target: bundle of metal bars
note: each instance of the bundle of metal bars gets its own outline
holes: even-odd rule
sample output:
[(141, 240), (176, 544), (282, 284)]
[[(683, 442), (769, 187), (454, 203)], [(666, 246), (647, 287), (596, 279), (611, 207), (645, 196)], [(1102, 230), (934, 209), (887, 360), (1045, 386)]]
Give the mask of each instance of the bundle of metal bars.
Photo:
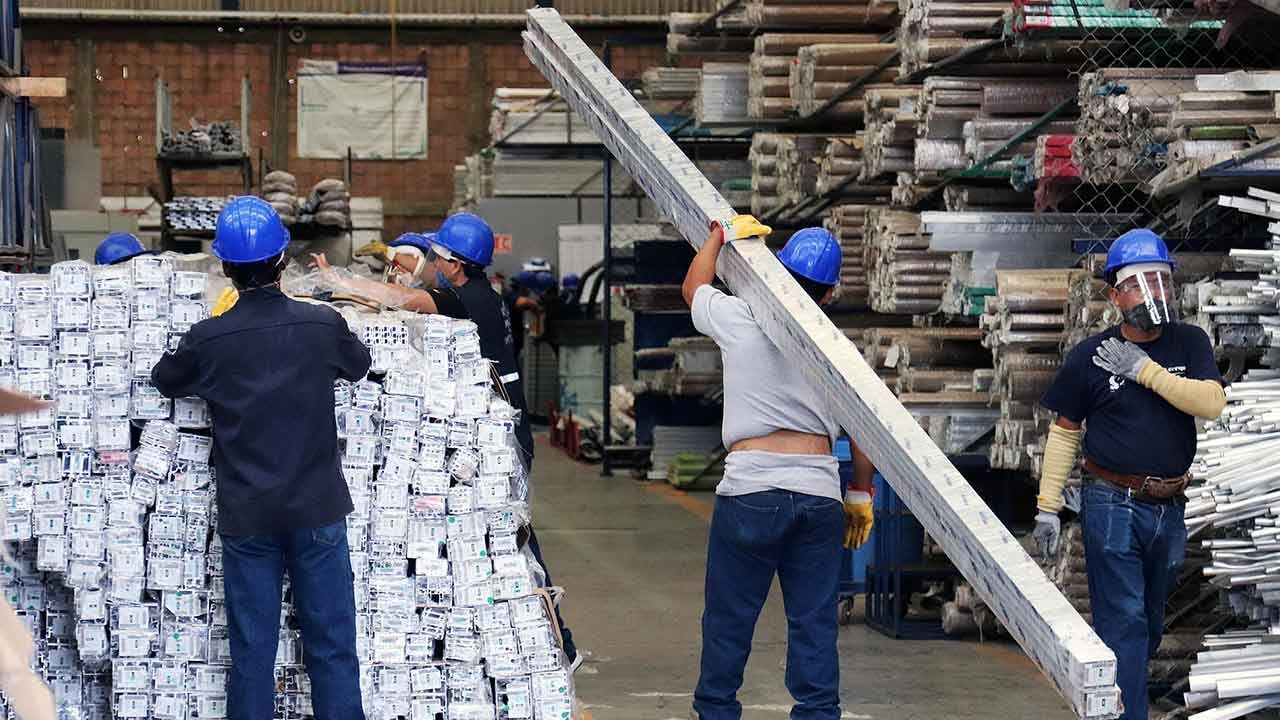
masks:
[[(925, 82), (922, 128), (922, 137), (929, 143), (947, 142), (945, 148), (940, 146), (923, 153), (924, 158), (937, 158), (945, 167), (922, 166), (919, 144), (917, 154), (917, 169), (954, 169), (963, 160), (965, 167), (973, 166), (1031, 128), (1038, 118), (1077, 92), (1076, 83), (1065, 79), (1043, 79), (1029, 84), (1025, 78), (980, 78), (930, 77)], [(1009, 169), (1013, 155), (1031, 156), (1035, 150), (1035, 137), (1046, 134), (1071, 132), (1075, 127), (1069, 114), (1025, 136), (1019, 144), (1006, 152), (1005, 157), (988, 166), (992, 169)], [(962, 152), (954, 152), (957, 140)]]
[(1158, 149), (1173, 138), (1169, 123), (1175, 101), (1180, 93), (1194, 90), (1196, 71), (1183, 69), (1148, 69), (1106, 68), (1081, 75), (1078, 94), (1080, 113), (1073, 150), (1073, 160), (1080, 170), (1082, 181), (1096, 184), (1137, 182), (1147, 180), (1164, 168), (1164, 158)]
[(695, 116), (699, 125), (743, 125), (749, 122), (747, 109), (748, 91), (748, 64), (714, 63), (704, 63), (700, 75), (698, 92), (695, 99)]
[(678, 100), (691, 100), (697, 94), (701, 80), (701, 71), (696, 68), (686, 68), (655, 66), (646, 69), (642, 74), (642, 81), (645, 97), (653, 99)]
[(982, 343), (991, 350), (995, 374), (991, 397), (1000, 402), (1001, 418), (989, 456), (992, 468), (1023, 470), (1032, 469), (1032, 455), (1040, 455), (1049, 420), (1036, 410), (1039, 399), (1052, 381), (1062, 362), (1061, 348), (1065, 333), (1068, 292), (1071, 282), (1083, 271), (1070, 269), (1052, 270), (1002, 270), (996, 272), (996, 296), (987, 299), (980, 325), (986, 332)]
[(1036, 138), (1036, 147), (1033, 160), (1033, 177), (1036, 181), (1053, 179), (1076, 180), (1080, 179), (1080, 170), (1073, 158), (1073, 149), (1076, 137), (1073, 130), (1060, 134), (1042, 134)]
[(712, 58), (728, 62), (745, 62), (753, 47), (753, 40), (745, 34), (749, 28), (733, 28), (744, 34), (732, 34), (728, 32), (707, 32), (695, 34), (709, 18), (709, 14), (699, 13), (671, 13), (668, 22), (667, 50), (670, 55), (677, 56)]
[(853, 34), (813, 32), (809, 33), (767, 33), (756, 36), (750, 61), (749, 112), (751, 117), (759, 119), (780, 119), (788, 117), (796, 110), (796, 104), (792, 99), (790, 75), (800, 49), (810, 45), (828, 44), (875, 43), (878, 36), (874, 34)]
[(824, 151), (818, 161), (818, 173), (815, 190), (820, 194), (826, 194), (850, 179), (860, 177), (864, 169), (863, 151), (864, 141), (859, 136), (828, 138)]
[(866, 266), (864, 262), (864, 229), (868, 213), (875, 205), (837, 205), (829, 211), (823, 225), (839, 239), (842, 255), (840, 280), (835, 301), (838, 310), (864, 310), (868, 308), (868, 286)]
[(862, 332), (864, 358), (880, 371), (881, 376), (939, 447), (951, 454), (972, 452), (977, 441), (990, 432), (998, 418), (999, 409), (990, 406), (988, 394), (993, 376), (987, 352), (981, 346), (982, 332), (977, 328), (936, 328), (872, 328)]
[(827, 143), (827, 137), (819, 135), (779, 135), (776, 153), (776, 169), (778, 180), (777, 191), (783, 206), (792, 205), (811, 198), (815, 194), (819, 168), (818, 164)]
[[(871, 82), (892, 83), (898, 76), (896, 69), (889, 68), (877, 73), (875, 68), (890, 59), (897, 51), (896, 45), (889, 43), (854, 43), (850, 44), (820, 44), (801, 48), (797, 55), (797, 62), (790, 67), (789, 84), (790, 96), (801, 116), (812, 115), (836, 96), (845, 93), (849, 85), (872, 74)], [(825, 119), (849, 120), (862, 118), (866, 107), (863, 96), (871, 88), (864, 86), (845, 96), (839, 102), (825, 110)]]
[(928, 314), (940, 311), (945, 285), (950, 277), (951, 263), (950, 253), (929, 252), (929, 237), (923, 233), (919, 214), (878, 208), (868, 211), (864, 244), (864, 264), (867, 270), (870, 307), (877, 312), (892, 314)]
[(944, 187), (943, 196), (946, 210), (956, 212), (1014, 212), (1024, 210), (1031, 204), (1031, 194), (1011, 187), (996, 187), (957, 184)]
[[(786, 274), (777, 259), (762, 242), (729, 242), (717, 268), (735, 294), (751, 304), (763, 331), (805, 370), (805, 375), (820, 385), (838, 420), (886, 477), (892, 477), (897, 491), (923, 525), (1081, 718), (1114, 718), (1119, 712), (1119, 692), (1115, 685), (1116, 658), (1070, 606), (906, 410), (879, 381), (848, 340)], [(552, 9), (531, 9), (524, 47), (532, 62), (594, 123), (609, 148), (694, 247), (704, 241), (709, 222), (727, 219), (733, 212), (583, 42)]]
[(1063, 343), (1064, 354), (1080, 342), (1095, 334), (1119, 323), (1122, 318), (1116, 306), (1108, 300), (1108, 283), (1086, 272), (1073, 277), (1069, 287), (1066, 310), (1066, 332)]
[(898, 4), (877, 0), (746, 0), (746, 24), (756, 30), (856, 30), (868, 27), (888, 29), (893, 27), (898, 11)]
[(778, 156), (778, 149), (783, 136), (779, 134), (758, 132), (753, 135), (748, 157), (751, 167), (751, 180), (752, 194), (751, 205), (752, 213), (758, 216), (762, 216), (783, 205), (779, 195)]
[(586, 145), (599, 145), (599, 140), (592, 131), (553, 90), (541, 88), (496, 88), (493, 95), (489, 129), (492, 140), (507, 145), (581, 144)]
[(914, 169), (914, 147), (919, 123), (918, 108), (923, 86), (900, 86), (893, 88), (869, 88), (865, 94), (866, 111), (865, 118), (866, 122), (863, 171), (860, 177), (862, 181), (883, 180)]
[[(1262, 88), (1280, 88), (1280, 83), (1255, 80), (1256, 75), (1248, 73), (1197, 75), (1195, 91), (1179, 93), (1169, 118), (1170, 131), (1173, 138), (1168, 147), (1167, 167), (1150, 180), (1148, 190), (1158, 197), (1176, 190), (1208, 168), (1236, 158), (1258, 143), (1280, 137), (1280, 122), (1276, 115), (1276, 92)], [(1275, 166), (1275, 162), (1268, 158), (1243, 163), (1240, 169), (1252, 171)], [(1271, 74), (1262, 73), (1262, 79)]]

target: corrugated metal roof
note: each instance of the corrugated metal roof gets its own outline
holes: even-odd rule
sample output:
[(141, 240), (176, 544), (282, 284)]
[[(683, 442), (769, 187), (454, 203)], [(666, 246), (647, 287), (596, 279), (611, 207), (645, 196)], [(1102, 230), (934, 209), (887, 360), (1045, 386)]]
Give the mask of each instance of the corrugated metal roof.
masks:
[[(523, 13), (532, 3), (528, 0), (365, 0), (357, 4), (347, 0), (241, 0), (241, 10), (248, 12), (294, 12), (389, 13), (394, 2), (396, 13), (415, 14), (439, 13), (489, 15)], [(664, 15), (674, 12), (691, 12), (708, 11), (716, 0), (558, 0), (556, 8), (564, 15)], [(221, 10), (221, 0), (23, 0), (22, 6), (36, 8), (182, 11), (187, 10)]]

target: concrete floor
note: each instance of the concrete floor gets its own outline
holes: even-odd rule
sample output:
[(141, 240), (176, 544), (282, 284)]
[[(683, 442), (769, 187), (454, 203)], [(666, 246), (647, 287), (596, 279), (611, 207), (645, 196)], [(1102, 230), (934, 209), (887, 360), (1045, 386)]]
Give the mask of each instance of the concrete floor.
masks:
[[(689, 717), (692, 691), (697, 679), (705, 553), (713, 497), (708, 493), (684, 495), (663, 484), (638, 482), (626, 474), (602, 479), (598, 466), (578, 465), (547, 444), (545, 434), (539, 436), (534, 476), (536, 528), (555, 582), (568, 590), (561, 608), (580, 648), (587, 652), (587, 661), (576, 676), (579, 697), (594, 720), (684, 720)], [(843, 717), (861, 720), (1066, 720), (1073, 716), (1052, 688), (1014, 644), (1004, 642), (892, 640), (857, 623), (840, 631)], [(756, 630), (753, 652), (741, 694), (745, 720), (776, 720), (787, 717), (791, 701), (783, 683), (786, 628), (777, 585)]]

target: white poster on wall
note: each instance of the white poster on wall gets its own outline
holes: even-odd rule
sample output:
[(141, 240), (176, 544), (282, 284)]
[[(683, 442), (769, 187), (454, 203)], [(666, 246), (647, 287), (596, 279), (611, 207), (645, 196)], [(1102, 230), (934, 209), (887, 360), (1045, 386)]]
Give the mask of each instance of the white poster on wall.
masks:
[(334, 159), (346, 158), (348, 149), (356, 159), (423, 159), (427, 157), (427, 67), (422, 64), (356, 63), (303, 59), (298, 72), (298, 155), (303, 158)]

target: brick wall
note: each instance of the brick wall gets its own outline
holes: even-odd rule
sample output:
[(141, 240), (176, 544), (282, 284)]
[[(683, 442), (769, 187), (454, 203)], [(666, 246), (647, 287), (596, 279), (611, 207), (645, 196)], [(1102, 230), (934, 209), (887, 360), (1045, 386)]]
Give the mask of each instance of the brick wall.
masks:
[[(286, 169), (299, 177), (300, 190), (327, 176), (342, 177), (342, 162), (298, 158), (296, 150), (296, 86), (292, 81), (301, 58), (391, 61), (390, 41), (352, 39), (350, 43), (333, 34), (300, 44), (286, 43), (287, 79), (277, 84), (283, 93), (284, 127), (272, 128), (272, 55), (275, 48), (274, 30), (251, 32), (243, 39), (229, 39), (208, 29), (188, 33), (175, 28), (123, 36), (120, 28), (68, 24), (28, 28), (25, 52), (31, 75), (68, 77), (68, 98), (40, 101), (43, 125), (66, 129), (70, 137), (90, 138), (102, 151), (103, 195), (145, 195), (149, 186), (159, 188), (154, 162), (155, 113), (154, 90), (156, 77), (165, 78), (173, 98), (173, 122), (182, 127), (191, 116), (201, 120), (239, 119), (240, 78), (247, 74), (252, 85), (251, 142), (256, 174), (258, 147), (271, 159), (273, 132), (287, 133)], [(429, 75), (428, 122), (428, 159), (419, 161), (358, 161), (353, 168), (353, 194), (382, 197), (388, 208), (387, 234), (432, 227), (453, 198), (453, 167), (488, 141), (488, 105), (494, 87), (546, 87), (546, 83), (525, 57), (517, 32), (476, 36), (470, 30), (416, 40), (400, 38), (394, 58), (401, 62), (425, 58)], [(219, 195), (240, 191), (234, 173), (188, 172), (178, 177), (179, 193)], [(664, 47), (623, 47), (614, 51), (614, 67), (621, 78), (638, 77), (643, 68), (665, 62)], [(174, 39), (134, 40), (142, 36)]]

